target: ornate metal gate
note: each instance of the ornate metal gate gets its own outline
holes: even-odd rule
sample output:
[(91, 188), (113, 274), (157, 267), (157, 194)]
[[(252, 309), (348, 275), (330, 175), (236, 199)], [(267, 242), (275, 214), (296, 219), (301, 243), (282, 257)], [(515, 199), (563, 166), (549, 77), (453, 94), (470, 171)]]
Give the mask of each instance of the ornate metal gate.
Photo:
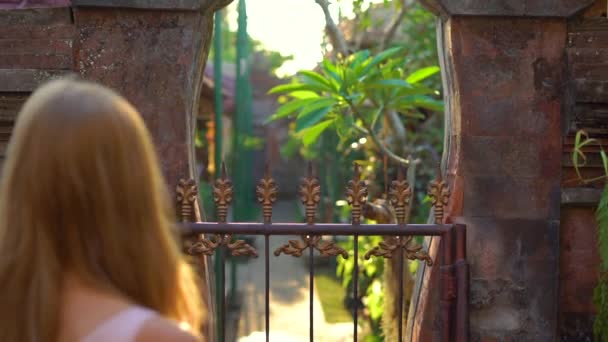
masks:
[[(277, 198), (278, 188), (268, 169), (256, 189), (257, 200), (262, 205), (263, 223), (249, 223), (227, 222), (228, 211), (233, 195), (233, 187), (223, 164), (221, 177), (214, 184), (214, 201), (216, 205), (218, 222), (205, 222), (191, 223), (191, 210), (196, 198), (195, 182), (181, 182), (177, 189), (184, 237), (188, 252), (193, 255), (212, 256), (217, 249), (235, 256), (258, 257), (258, 251), (243, 240), (233, 239), (234, 235), (253, 235), (264, 236), (265, 280), (265, 329), (267, 342), (270, 334), (269, 311), (269, 261), (271, 250), (269, 235), (299, 235), (300, 239), (290, 240), (281, 246), (275, 246), (274, 254), (276, 258), (284, 254), (300, 257), (307, 253), (310, 281), (309, 333), (311, 342), (314, 336), (313, 311), (314, 271), (313, 257), (316, 249), (321, 256), (350, 258), (350, 254), (332, 241), (323, 240), (322, 236), (353, 236), (357, 247), (358, 236), (385, 236), (384, 241), (370, 250), (361, 252), (366, 260), (373, 257), (396, 258), (402, 266), (405, 258), (424, 261), (428, 266), (440, 267), (440, 319), (441, 341), (468, 341), (468, 268), (466, 260), (466, 233), (464, 225), (452, 224), (442, 224), (444, 208), (448, 204), (449, 193), (446, 183), (440, 178), (430, 183), (429, 192), (434, 210), (435, 224), (406, 224), (405, 219), (412, 193), (411, 187), (400, 172), (398, 178), (392, 181), (388, 195), (396, 217), (396, 224), (361, 224), (362, 211), (368, 196), (368, 190), (356, 167), (346, 189), (346, 201), (352, 206), (351, 223), (343, 224), (315, 223), (317, 206), (321, 198), (320, 182), (313, 174), (309, 164), (308, 176), (303, 179), (299, 189), (301, 200), (305, 208), (306, 223), (272, 223), (272, 207)], [(414, 241), (415, 236), (441, 236), (442, 246), (438, 260), (433, 260), (423, 247)], [(225, 297), (221, 298), (215, 311), (217, 320), (223, 323), (226, 319)], [(360, 251), (355, 246), (354, 257), (353, 283), (358, 284)], [(404, 307), (403, 286), (399, 286), (399, 318), (402, 323)], [(353, 340), (357, 342), (358, 309), (353, 311)], [(225, 324), (218, 324), (217, 341), (225, 341)], [(225, 272), (220, 273), (220, 288), (215, 291), (222, 296), (225, 292)], [(399, 324), (398, 339), (403, 340), (402, 324)], [(353, 286), (354, 298), (358, 298), (357, 286)], [(403, 267), (399, 267), (400, 278), (403, 283)]]

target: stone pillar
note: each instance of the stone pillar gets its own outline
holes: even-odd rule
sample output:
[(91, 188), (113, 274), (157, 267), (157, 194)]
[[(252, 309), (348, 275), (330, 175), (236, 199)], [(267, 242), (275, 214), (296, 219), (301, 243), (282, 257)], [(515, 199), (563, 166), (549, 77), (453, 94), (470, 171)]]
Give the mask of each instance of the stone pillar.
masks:
[[(197, 182), (195, 150), (195, 131), (204, 70), (212, 38), (214, 11), (228, 4), (232, 0), (72, 0), (73, 15), (76, 32), (74, 43), (74, 68), (83, 78), (96, 81), (113, 88), (126, 97), (140, 112), (153, 137), (169, 188), (173, 194), (180, 179), (193, 179)], [(209, 270), (209, 260), (205, 258), (200, 272), (203, 279), (203, 297), (206, 307), (212, 310), (213, 276)], [(213, 325), (209, 319), (202, 328), (209, 342), (214, 339)], [(194, 220), (205, 219), (199, 200), (195, 207)], [(213, 311), (209, 311), (209, 318), (213, 318)]]
[[(590, 4), (594, 0), (512, 0), (508, 1), (466, 0), (428, 0), (423, 2), (440, 16), (439, 38), (446, 102), (446, 146), (443, 165), (453, 195), (447, 213), (447, 222), (467, 224), (467, 251), (470, 264), (470, 341), (555, 341), (557, 336), (559, 267), (560, 187), (561, 176), (563, 83), (565, 78), (566, 19)], [(438, 298), (434, 284), (438, 284), (438, 269), (431, 268), (424, 271), (424, 286), (419, 289), (410, 313), (409, 337), (416, 341), (433, 341), (440, 327), (437, 318)], [(430, 247), (432, 254), (437, 255), (439, 241), (435, 238)]]
[[(164, 174), (170, 189), (175, 189), (179, 179), (195, 179), (196, 166), (194, 143), (196, 119), (199, 103), (203, 72), (211, 42), (214, 11), (232, 0), (72, 0), (76, 36), (74, 42), (74, 68), (83, 78), (96, 81), (115, 89), (131, 101), (141, 113), (152, 135), (160, 157)], [(205, 215), (196, 213), (199, 219)]]

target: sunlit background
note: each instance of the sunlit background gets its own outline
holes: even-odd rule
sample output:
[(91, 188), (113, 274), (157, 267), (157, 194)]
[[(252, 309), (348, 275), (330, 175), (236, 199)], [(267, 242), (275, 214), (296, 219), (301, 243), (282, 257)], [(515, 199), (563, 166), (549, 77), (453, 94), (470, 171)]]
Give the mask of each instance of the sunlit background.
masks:
[[(249, 0), (247, 4), (248, 22), (248, 32), (253, 39), (260, 41), (265, 49), (279, 52), (284, 55), (293, 55), (293, 60), (286, 61), (281, 68), (276, 71), (278, 76), (291, 75), (302, 69), (313, 69), (322, 59), (322, 53), (319, 47), (323, 40), (325, 24), (325, 19), (321, 7), (313, 0)], [(336, 23), (339, 16), (352, 17), (352, 1), (342, 2), (333, 1), (329, 8)], [(226, 9), (230, 30), (237, 31), (237, 8), (238, 2), (235, 1)], [(380, 3), (385, 0), (371, 0), (367, 3)]]

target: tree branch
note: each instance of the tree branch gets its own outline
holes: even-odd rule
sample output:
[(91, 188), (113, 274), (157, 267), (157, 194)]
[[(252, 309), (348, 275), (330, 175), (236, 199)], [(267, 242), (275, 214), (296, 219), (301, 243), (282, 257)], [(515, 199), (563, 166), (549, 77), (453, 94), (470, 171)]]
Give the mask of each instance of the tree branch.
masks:
[[(408, 165), (419, 162), (419, 160), (417, 161), (412, 160), (412, 158), (407, 159), (399, 156), (390, 150), (383, 144), (379, 138), (375, 133), (372, 126), (368, 124), (361, 114), (358, 111), (350, 99), (345, 99), (353, 113), (353, 115), (361, 121), (363, 125), (365, 130), (373, 142), (381, 152), (393, 161), (399, 164)], [(380, 107), (379, 111), (382, 112), (384, 108)]]
[(384, 31), (383, 37), (380, 46), (380, 51), (386, 50), (387, 45), (391, 42), (394, 37), (398, 27), (399, 27), (403, 20), (407, 11), (410, 7), (412, 5), (412, 1), (406, 0), (402, 0), (401, 4), (401, 8), (399, 12), (393, 19), (389, 25), (388, 25)]
[(348, 46), (342, 32), (338, 27), (331, 16), (329, 9), (329, 4), (328, 0), (314, 0), (320, 6), (323, 11), (325, 17), (327, 33), (333, 47), (334, 55), (341, 54), (344, 56), (348, 55)]

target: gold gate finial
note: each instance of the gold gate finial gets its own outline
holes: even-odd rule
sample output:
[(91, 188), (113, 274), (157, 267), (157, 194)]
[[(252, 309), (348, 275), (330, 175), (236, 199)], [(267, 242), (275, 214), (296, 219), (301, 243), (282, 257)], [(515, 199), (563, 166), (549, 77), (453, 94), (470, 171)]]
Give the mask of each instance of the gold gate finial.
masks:
[(316, 210), (317, 206), (320, 201), (321, 190), (319, 181), (313, 174), (312, 168), (312, 164), (313, 163), (309, 162), (308, 167), (308, 175), (304, 178), (302, 180), (299, 191), (301, 200), (305, 207), (306, 215), (306, 222), (309, 224), (314, 224), (316, 214)]
[(258, 202), (262, 205), (264, 221), (264, 223), (270, 223), (272, 216), (272, 205), (277, 201), (278, 187), (275, 182), (271, 175), (270, 168), (268, 164), (266, 164), (265, 175), (263, 179), (261, 179), (256, 188), (256, 193)]
[[(333, 241), (323, 241), (321, 236), (301, 236), (300, 240), (289, 240), (288, 243), (276, 249), (274, 253), (276, 257), (282, 254), (282, 253), (296, 257), (300, 257), (305, 250), (309, 248), (318, 250), (322, 256), (333, 256), (342, 255), (343, 258), (348, 258), (348, 254), (344, 249), (340, 247)], [(319, 180), (313, 174), (312, 165), (309, 161), (308, 168), (308, 175), (303, 179), (299, 189), (301, 200), (306, 209), (306, 220), (307, 224), (315, 224), (315, 219), (317, 206), (320, 201), (321, 192)]]
[(194, 209), (197, 197), (197, 186), (195, 180), (191, 179), (180, 179), (176, 187), (176, 196), (178, 211), (179, 219), (183, 222), (190, 222), (194, 221), (195, 214)]
[[(255, 249), (243, 240), (236, 240), (232, 243), (232, 234), (215, 234), (214, 239), (210, 238), (205, 238), (199, 239), (195, 245), (190, 248), (190, 254), (212, 255), (217, 248), (224, 246), (229, 250), (232, 256), (250, 256), (257, 257), (257, 253)], [(228, 208), (232, 201), (234, 189), (231, 180), (228, 178), (225, 163), (222, 161), (220, 178), (215, 181), (213, 188), (213, 199), (215, 203), (217, 211), (217, 222), (226, 224)]]
[(228, 208), (232, 202), (233, 194), (233, 186), (231, 180), (227, 176), (226, 167), (224, 162), (222, 162), (221, 167), (221, 174), (220, 178), (215, 181), (213, 188), (213, 199), (216, 206), (217, 211), (218, 221), (222, 223), (226, 222)]
[(359, 165), (354, 162), (354, 168), (353, 177), (348, 183), (346, 191), (346, 199), (348, 203), (352, 206), (351, 216), (353, 224), (360, 224), (363, 205), (367, 202), (368, 190), (365, 182), (361, 180), (360, 169)]
[[(433, 266), (433, 261), (428, 252), (424, 250), (422, 246), (415, 242), (413, 236), (401, 237), (402, 236), (387, 237), (385, 241), (381, 242), (366, 253), (363, 257), (367, 260), (374, 256), (378, 257), (391, 258), (402, 251), (407, 259), (424, 261), (429, 266)], [(399, 166), (397, 180), (392, 181), (389, 192), (389, 199), (394, 209), (398, 224), (402, 225), (406, 223), (407, 214), (408, 208), (411, 203), (412, 189), (405, 177), (402, 167)]]
[(435, 222), (437, 224), (442, 224), (444, 217), (444, 209), (447, 205), (449, 201), (450, 192), (446, 182), (442, 178), (441, 168), (439, 165), (438, 169), (437, 178), (429, 184), (428, 192), (434, 212)]
[(389, 198), (390, 202), (395, 210), (395, 214), (398, 224), (405, 224), (405, 220), (408, 209), (411, 202), (412, 191), (410, 186), (406, 179), (405, 179), (403, 170), (401, 166), (399, 166), (398, 171), (398, 176), (397, 180), (392, 180), (389, 191)]

